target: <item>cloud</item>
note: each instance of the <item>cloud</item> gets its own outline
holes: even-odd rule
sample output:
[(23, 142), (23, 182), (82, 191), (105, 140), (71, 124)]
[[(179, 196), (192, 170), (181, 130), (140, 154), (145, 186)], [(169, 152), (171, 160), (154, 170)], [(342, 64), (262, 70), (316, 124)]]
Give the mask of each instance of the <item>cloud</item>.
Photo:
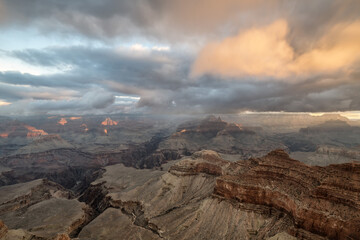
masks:
[(0, 106), (4, 106), (12, 104), (11, 103), (1, 100), (0, 101)]
[[(360, 110), (359, 57), (359, 19), (360, 1), (352, 0), (283, 1), (279, 0), (201, 0), (197, 1), (183, 0), (162, 1), (158, 0), (106, 0), (102, 1), (86, 0), (81, 2), (66, 0), (0, 0), (0, 9), (6, 9), (6, 14), (0, 14), (0, 28), (4, 37), (0, 38), (1, 53), (21, 63), (16, 65), (8, 62), (8, 66), (2, 66), (0, 74), (0, 100), (12, 104), (0, 106), (0, 114), (19, 114), (62, 113), (91, 114), (126, 112), (197, 113), (235, 113), (242, 110), (263, 111), (310, 111), (314, 112), (354, 110)], [(130, 96), (135, 97), (131, 102), (115, 96)], [(29, 42), (36, 42), (28, 50)]]
[(287, 35), (289, 31), (288, 25), (286, 21), (281, 19), (265, 27), (259, 28), (252, 28), (240, 33), (236, 36), (227, 38), (219, 42), (208, 43), (200, 52), (193, 66), (192, 72), (193, 76), (198, 76), (204, 74), (211, 74), (220, 75), (226, 77), (245, 77), (249, 76), (262, 77), (270, 77), (276, 80), (286, 80), (291, 77), (300, 76), (300, 78), (312, 74), (317, 74), (330, 73), (351, 68), (354, 63), (360, 59), (360, 55), (355, 53), (360, 52), (360, 20), (355, 22), (338, 24), (333, 27), (317, 42), (313, 48), (304, 53), (298, 54), (290, 45), (287, 39)]
[[(16, 51), (13, 55), (24, 61), (31, 62), (39, 66), (46, 66), (69, 65), (73, 66), (69, 71), (48, 75), (35, 76), (30, 74), (23, 74), (15, 72), (6, 72), (0, 73), (0, 94), (2, 101), (11, 102), (9, 106), (0, 106), (0, 114), (38, 114), (42, 113), (61, 114), (96, 114), (126, 112), (171, 113), (234, 113), (245, 110), (260, 111), (308, 111), (312, 112), (356, 110), (360, 108), (360, 85), (358, 81), (360, 70), (355, 70), (345, 75), (341, 72), (324, 75), (314, 75), (300, 81), (257, 81), (250, 77), (240, 78), (227, 78), (208, 75), (199, 78), (195, 81), (188, 77), (192, 62), (190, 57), (169, 51), (162, 52), (150, 51), (145, 54), (134, 54), (125, 50), (115, 50), (108, 48), (87, 48), (79, 47), (53, 48), (37, 50)], [(116, 101), (116, 96), (127, 95), (137, 97), (133, 102)]]
[[(170, 1), (152, 0), (139, 0), (135, 1), (119, 0), (105, 0), (101, 1), (85, 0), (81, 2), (66, 0), (35, 0), (31, 1), (13, 0), (0, 0), (0, 4), (5, 8), (7, 15), (3, 15), (2, 25), (28, 29), (29, 26), (38, 29), (43, 33), (60, 33), (71, 37), (78, 35), (88, 38), (103, 40), (107, 42), (119, 38), (131, 40), (138, 38), (170, 43), (188, 41), (192, 44), (199, 45), (210, 38), (223, 37), (241, 29), (245, 29), (251, 26), (257, 27), (280, 18), (287, 18), (292, 29), (296, 29), (294, 34), (303, 42), (325, 29), (327, 25), (342, 21), (351, 20), (358, 15), (360, 3), (356, 0), (346, 0), (342, 1), (334, 0), (302, 1), (260, 0), (225, 0), (220, 2), (216, 0), (174, 0)], [(306, 39), (301, 38), (306, 35)]]
[(228, 38), (220, 42), (209, 43), (200, 52), (194, 64), (192, 73), (195, 77), (205, 73), (216, 74), (228, 77), (247, 76), (261, 76), (284, 77), (289, 75), (289, 70), (285, 67), (292, 61), (294, 54), (293, 50), (285, 39), (288, 32), (288, 26), (285, 20), (278, 20), (270, 25), (262, 28), (252, 28), (234, 37)]
[(314, 48), (309, 51), (302, 54), (295, 59), (291, 67), (296, 73), (300, 74), (303, 72), (309, 73), (330, 72), (342, 70), (346, 70), (353, 65), (356, 61), (360, 60), (360, 54), (356, 54), (360, 52), (360, 19), (356, 21), (349, 23), (346, 22), (337, 24), (330, 29), (316, 44)]
[(33, 99), (41, 100), (48, 99), (55, 100), (68, 99), (77, 96), (77, 91), (71, 90), (73, 89), (63, 88), (37, 87), (34, 87), (30, 85), (16, 85), (4, 83), (0, 83), (0, 96), (5, 99), (11, 102), (11, 101), (23, 99)]
[[(30, 98), (26, 100), (22, 99), (15, 101), (11, 104), (4, 106), (0, 109), (0, 114), (11, 115), (22, 115), (45, 114), (66, 114), (77, 113), (82, 114), (87, 112), (96, 113), (101, 113), (110, 109), (106, 109), (114, 103), (115, 99), (114, 95), (101, 89), (93, 89), (79, 97), (74, 97), (66, 99), (62, 98), (61, 99), (51, 98), (46, 97), (39, 99)], [(48, 96), (51, 96), (50, 92)]]

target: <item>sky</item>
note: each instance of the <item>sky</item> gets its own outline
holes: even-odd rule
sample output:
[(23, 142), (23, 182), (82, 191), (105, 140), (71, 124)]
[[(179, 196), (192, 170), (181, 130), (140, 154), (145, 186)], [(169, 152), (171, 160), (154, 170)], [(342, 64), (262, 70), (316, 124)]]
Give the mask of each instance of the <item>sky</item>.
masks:
[(101, 0), (0, 0), (0, 115), (77, 114), (143, 113), (190, 114), (220, 114), (246, 112), (346, 112), (351, 116), (360, 116), (360, 1), (356, 0), (221, 0)]

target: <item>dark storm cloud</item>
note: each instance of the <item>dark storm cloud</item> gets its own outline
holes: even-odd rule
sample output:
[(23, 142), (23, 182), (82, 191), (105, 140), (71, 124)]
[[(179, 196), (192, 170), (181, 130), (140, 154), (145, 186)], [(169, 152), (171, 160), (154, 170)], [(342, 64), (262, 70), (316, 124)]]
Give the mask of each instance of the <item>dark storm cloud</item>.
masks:
[(151, 89), (162, 88), (177, 89), (183, 84), (189, 84), (187, 76), (190, 66), (184, 62), (184, 59), (173, 54), (154, 50), (135, 50), (99, 48), (72, 47), (68, 48), (58, 48), (42, 50), (34, 50), (14, 51), (11, 55), (28, 63), (46, 67), (71, 66), (66, 74), (49, 76), (30, 77), (30, 75), (24, 75), (19, 78), (19, 73), (9, 73), (7, 77), (0, 75), (0, 81), (13, 82), (19, 82), (19, 84), (25, 84), (30, 82), (33, 85), (42, 86), (61, 86), (73, 88), (80, 87), (84, 87), (84, 85), (98, 84), (102, 85), (103, 81), (110, 80), (120, 83), (125, 83), (129, 86), (140, 86), (144, 88)]
[(10, 102), (23, 99), (28, 99), (41, 100), (45, 99), (52, 100), (60, 100), (65, 98), (78, 96), (78, 94), (73, 90), (69, 88), (64, 88), (38, 87), (34, 87), (30, 85), (21, 85), (5, 84), (0, 82), (0, 93), (1, 99), (9, 100)]
[[(357, 54), (353, 35), (345, 34), (339, 37), (334, 29), (356, 28), (359, 20), (360, 2), (353, 0), (338, 1), (334, 0), (305, 1), (249, 0), (200, 0), (196, 1), (186, 0), (145, 0), (123, 1), (111, 0), (97, 1), (35, 0), (31, 1), (13, 0), (0, 0), (0, 28), (26, 29), (31, 28), (36, 29), (46, 36), (51, 32), (61, 36), (97, 40), (102, 47), (74, 46), (37, 49), (21, 49), (13, 51), (5, 51), (7, 55), (32, 65), (60, 70), (56, 73), (37, 76), (15, 72), (0, 72), (0, 100), (11, 102), (11, 106), (0, 106), (0, 113), (20, 113), (25, 109), (30, 113), (59, 113), (63, 112), (94, 113), (141, 110), (171, 113), (234, 113), (242, 110), (265, 111), (308, 111), (312, 112), (360, 110), (359, 62), (353, 56)], [(228, 38), (242, 41), (244, 32), (266, 28), (277, 22), (271, 30), (276, 37), (265, 43), (276, 43), (274, 48), (268, 48), (269, 55), (262, 51), (258, 57), (271, 65), (263, 71), (247, 71), (248, 75), (234, 74), (229, 77), (221, 71), (213, 73), (202, 67), (199, 76), (193, 78), (192, 70), (201, 52), (212, 42), (225, 42)], [(152, 46), (142, 49), (132, 49), (128, 47), (117, 47), (117, 43), (130, 40), (169, 44), (170, 51), (153, 50)], [(119, 95), (139, 96), (140, 100), (132, 104), (118, 105), (114, 97)], [(310, 67), (305, 63), (319, 52), (325, 63)], [(266, 75), (275, 63), (266, 59), (270, 56), (276, 59), (285, 56), (273, 73)], [(217, 58), (204, 54), (205, 63), (213, 62)], [(246, 63), (230, 55), (229, 63)], [(220, 59), (210, 69), (215, 69), (220, 65), (227, 65)], [(343, 59), (333, 57), (335, 52), (346, 54)], [(352, 63), (344, 70), (338, 63)], [(327, 72), (321, 70), (332, 66), (334, 70)], [(260, 62), (255, 58), (255, 65)]]
[[(0, 112), (3, 114), (12, 115), (22, 115), (45, 114), (49, 113), (56, 114), (70, 114), (77, 113), (81, 114), (92, 113), (103, 113), (108, 112), (110, 113), (114, 110), (110, 110), (107, 108), (114, 103), (115, 99), (113, 95), (101, 89), (91, 89), (81, 97), (68, 99), (64, 98), (60, 99), (48, 98), (37, 99), (36, 101), (32, 100), (25, 99), (16, 101), (10, 105), (6, 106), (3, 106)], [(35, 94), (32, 91), (31, 95)]]
[(236, 32), (247, 27), (267, 24), (279, 18), (287, 18), (292, 28), (292, 38), (295, 43), (299, 36), (305, 42), (325, 30), (329, 26), (341, 21), (351, 21), (358, 18), (360, 2), (355, 0), (346, 0), (342, 1), (332, 0), (306, 1), (254, 0), (228, 0), (224, 1), (210, 0), (175, 0), (171, 1), (161, 0), (106, 0), (102, 1), (90, 0), (79, 1), (63, 0), (35, 0), (31, 1), (15, 0), (0, 0), (1, 8), (3, 12), (2, 21), (3, 25), (28, 26), (35, 26), (46, 32), (67, 32), (72, 34), (76, 33), (99, 39), (122, 37), (131, 38), (144, 36), (161, 40), (172, 40), (188, 38), (195, 36), (211, 35), (212, 37)]
[[(301, 82), (254, 81), (252, 78), (231, 80), (219, 77), (205, 76), (195, 80), (188, 78), (188, 72), (192, 63), (185, 57), (171, 53), (149, 51), (141, 52), (130, 52), (126, 50), (113, 51), (106, 48), (88, 49), (81, 47), (57, 48), (39, 51), (29, 50), (12, 52), (13, 55), (25, 61), (35, 63), (40, 66), (48, 66), (71, 65), (72, 69), (65, 73), (40, 76), (10, 72), (5, 72), (0, 75), (1, 88), (0, 93), (2, 99), (10, 101), (25, 99), (41, 99), (42, 101), (13, 105), (17, 108), (29, 104), (27, 108), (34, 112), (75, 111), (88, 111), (95, 109), (109, 111), (114, 102), (114, 96), (123, 95), (140, 96), (140, 101), (135, 105), (139, 108), (150, 111), (179, 113), (190, 112), (213, 113), (232, 113), (242, 110), (273, 111), (323, 111), (358, 110), (360, 99), (358, 94), (360, 87), (357, 83), (358, 73), (345, 78), (340, 74), (318, 76)], [(11, 105), (6, 107), (11, 110)]]
[(152, 21), (157, 16), (153, 9), (157, 6), (156, 1), (139, 0), (135, 1), (124, 1), (106, 0), (102, 1), (90, 0), (79, 1), (59, 0), (36, 0), (32, 1), (12, 0), (0, 0), (5, 15), (2, 20), (3, 24), (14, 25), (24, 25), (32, 26), (36, 25), (46, 32), (59, 31), (71, 33), (75, 31), (88, 36), (98, 38), (102, 38), (115, 37), (119, 35), (127, 35), (143, 31), (150, 26)]

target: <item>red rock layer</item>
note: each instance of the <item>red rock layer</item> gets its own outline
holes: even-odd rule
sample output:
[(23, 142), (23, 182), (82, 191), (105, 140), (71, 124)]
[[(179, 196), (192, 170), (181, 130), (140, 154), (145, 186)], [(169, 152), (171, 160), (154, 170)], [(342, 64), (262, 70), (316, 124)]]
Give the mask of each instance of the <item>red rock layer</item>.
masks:
[(100, 124), (106, 126), (111, 126), (118, 125), (118, 122), (114, 121), (110, 118), (107, 118)]
[(58, 124), (63, 125), (67, 124), (67, 120), (65, 118), (61, 118), (58, 122)]
[(4, 237), (5, 237), (6, 233), (8, 232), (8, 228), (7, 227), (4, 223), (4, 222), (0, 220), (0, 239)]
[(35, 127), (23, 124), (23, 123), (16, 121), (11, 121), (13, 122), (8, 122), (1, 124), (0, 125), (0, 137), (2, 138), (15, 137), (25, 137), (30, 138), (48, 135), (48, 133), (41, 129), (36, 129)]
[(243, 173), (237, 174), (225, 174), (217, 179), (214, 194), (229, 199), (234, 199), (241, 202), (269, 206), (285, 212), (289, 214), (294, 218), (295, 226), (320, 235), (325, 236), (331, 239), (360, 239), (360, 164), (358, 163), (335, 165), (331, 165), (327, 167), (311, 167), (290, 158), (285, 152), (278, 150), (270, 153), (265, 157), (257, 159), (252, 159), (253, 166)]

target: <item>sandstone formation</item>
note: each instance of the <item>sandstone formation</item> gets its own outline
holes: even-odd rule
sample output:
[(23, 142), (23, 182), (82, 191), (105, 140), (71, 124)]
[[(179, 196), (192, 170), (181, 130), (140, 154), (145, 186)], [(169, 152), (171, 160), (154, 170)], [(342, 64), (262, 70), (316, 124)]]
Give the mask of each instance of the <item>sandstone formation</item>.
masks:
[(319, 146), (317, 150), (316, 149), (316, 153), (330, 155), (335, 157), (338, 156), (345, 157), (353, 159), (360, 159), (360, 148), (351, 148), (353, 149), (329, 146)]
[[(58, 116), (44, 120), (30, 120), (25, 123), (10, 120), (10, 133), (6, 124), (0, 123), (0, 221), (0, 239), (48, 239), (67, 240), (71, 238), (80, 239), (113, 239), (120, 234), (126, 239), (313, 239), (359, 239), (360, 163), (355, 161), (359, 159), (360, 133), (359, 128), (342, 119), (311, 126), (296, 133), (272, 134), (260, 128), (225, 122), (218, 117), (210, 116), (205, 119), (180, 124), (177, 129), (169, 126), (164, 127), (162, 122), (117, 116), (105, 121), (107, 125), (100, 125), (105, 116), (75, 118), (64, 116)], [(285, 151), (290, 153), (298, 159), (310, 165), (291, 159)], [(279, 147), (286, 150), (269, 151)], [(28, 139), (28, 132), (35, 135)]]
[(122, 240), (123, 239), (133, 240), (144, 239), (148, 240), (155, 239), (162, 239), (152, 232), (152, 231), (133, 224), (132, 220), (125, 214), (119, 209), (112, 208), (108, 208), (99, 216), (94, 220), (84, 227), (79, 235), (79, 239), (88, 240), (97, 239), (108, 240), (119, 239), (120, 236)]
[(228, 174), (217, 178), (214, 194), (229, 199), (233, 199), (240, 202), (269, 206), (289, 214), (294, 220), (294, 226), (332, 239), (360, 239), (360, 163), (333, 165), (324, 168), (320, 167), (311, 167), (292, 159), (283, 151), (275, 151), (260, 159), (251, 159), (253, 167), (244, 173), (238, 175)]
[(110, 118), (106, 118), (101, 124), (101, 125), (106, 126), (111, 126), (116, 125), (119, 123), (115, 121), (114, 121)]
[[(85, 199), (94, 199), (88, 203), (98, 210), (100, 215), (80, 232), (79, 239), (89, 239), (93, 236), (101, 236), (106, 232), (120, 231), (118, 225), (129, 226), (128, 237), (136, 238), (136, 232), (151, 239), (163, 238), (168, 239), (325, 239), (358, 239), (360, 235), (359, 207), (360, 195), (360, 163), (333, 165), (326, 167), (311, 167), (292, 159), (282, 150), (270, 152), (266, 157), (230, 162), (223, 159), (214, 151), (200, 151), (173, 164), (168, 171), (138, 170), (118, 165), (107, 167), (103, 177), (93, 183)], [(108, 218), (119, 220), (119, 225), (106, 224)], [(96, 228), (95, 222), (105, 227), (103, 232)], [(141, 231), (134, 230), (142, 227)]]
[(58, 124), (63, 125), (67, 124), (67, 120), (65, 118), (61, 118), (58, 122)]
[(66, 239), (65, 236), (73, 233), (84, 224), (88, 222), (90, 209), (84, 204), (75, 199), (70, 199), (71, 193), (55, 183), (46, 180), (40, 179), (31, 182), (6, 186), (0, 188), (0, 218), (2, 222), (0, 222), (0, 239)]
[(27, 145), (17, 150), (14, 154), (15, 155), (24, 154), (28, 154), (40, 152), (44, 152), (55, 149), (60, 149), (75, 148), (70, 143), (60, 137), (60, 136), (56, 134), (52, 134), (50, 135), (42, 136), (36, 139)]
[(14, 211), (37, 203), (50, 198), (55, 197), (70, 198), (71, 194), (59, 185), (44, 179), (39, 179), (30, 182), (17, 184), (13, 185), (4, 186), (0, 188), (0, 215), (6, 213)]
[(177, 150), (182, 154), (187, 155), (203, 149), (208, 149), (223, 153), (240, 154), (245, 159), (254, 156), (261, 156), (276, 148), (287, 148), (281, 142), (269, 138), (261, 132), (256, 132), (251, 129), (244, 127), (234, 123), (228, 123), (224, 121), (219, 117), (211, 116), (199, 121), (192, 121), (179, 125), (177, 131), (164, 141), (159, 144), (159, 149)]
[[(143, 144), (134, 146), (113, 152), (95, 153), (87, 153), (75, 148), (66, 148), (52, 149), (42, 152), (36, 152), (26, 153), (0, 158), (0, 186), (5, 185), (28, 181), (40, 178), (45, 178), (56, 182), (69, 189), (80, 192), (97, 177), (93, 173), (98, 171), (101, 167), (119, 163), (137, 168), (150, 168), (159, 167), (167, 161), (180, 158), (180, 156), (176, 151), (162, 150), (158, 150), (158, 144), (163, 138), (155, 137)], [(55, 140), (51, 139), (42, 144), (42, 139), (38, 139), (41, 148), (50, 147), (57, 143), (62, 142), (55, 136)], [(29, 148), (25, 147), (24, 151)]]
[(32, 138), (41, 136), (48, 135), (48, 133), (41, 129), (38, 129), (32, 126), (23, 123), (19, 121), (8, 121), (1, 124), (0, 125), (0, 138), (10, 138), (19, 137)]
[(295, 132), (302, 128), (318, 125), (328, 121), (338, 120), (343, 121), (350, 123), (349, 119), (339, 114), (324, 114), (320, 116), (315, 116), (305, 113), (301, 114), (297, 113), (292, 114), (288, 113), (267, 114), (257, 113), (250, 114), (240, 114), (228, 115), (224, 116), (226, 121), (239, 122), (245, 125), (252, 126), (261, 126), (264, 130), (278, 133), (282, 133)]

